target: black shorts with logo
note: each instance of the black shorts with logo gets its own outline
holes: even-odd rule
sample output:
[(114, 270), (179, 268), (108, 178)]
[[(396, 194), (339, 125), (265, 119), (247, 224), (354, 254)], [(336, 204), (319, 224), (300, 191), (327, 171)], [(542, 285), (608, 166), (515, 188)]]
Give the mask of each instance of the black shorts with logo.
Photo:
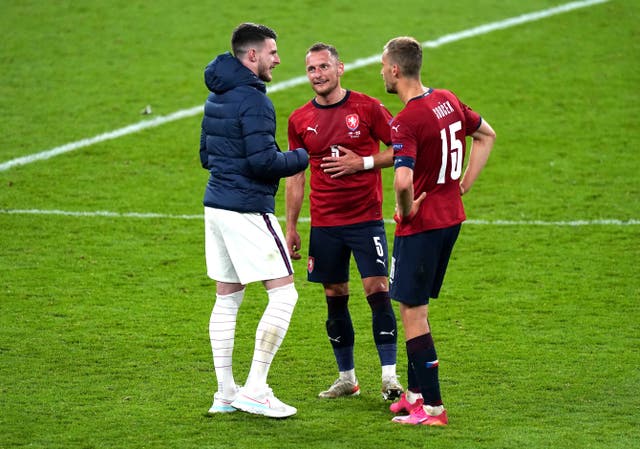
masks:
[(307, 269), (309, 281), (321, 283), (342, 283), (349, 281), (349, 269), (352, 252), (362, 278), (377, 276), (388, 276), (388, 246), (384, 226), (384, 222), (380, 220), (344, 226), (320, 227), (311, 227), (310, 236), (308, 265)]

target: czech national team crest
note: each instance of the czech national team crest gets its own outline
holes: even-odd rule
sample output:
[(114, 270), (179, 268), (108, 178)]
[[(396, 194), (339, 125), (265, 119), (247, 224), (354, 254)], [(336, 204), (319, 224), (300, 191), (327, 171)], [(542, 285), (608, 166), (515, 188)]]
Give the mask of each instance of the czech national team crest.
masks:
[(348, 128), (350, 131), (354, 131), (358, 128), (359, 124), (359, 118), (358, 114), (350, 114), (346, 116), (346, 124)]

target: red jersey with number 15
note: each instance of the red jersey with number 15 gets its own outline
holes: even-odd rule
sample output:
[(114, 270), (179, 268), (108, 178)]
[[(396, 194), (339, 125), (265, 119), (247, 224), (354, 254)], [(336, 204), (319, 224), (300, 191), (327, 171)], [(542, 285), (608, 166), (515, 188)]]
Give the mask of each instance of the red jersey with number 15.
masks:
[(459, 186), (466, 149), (466, 137), (474, 133), (481, 124), (481, 117), (458, 99), (451, 91), (431, 89), (424, 94), (410, 100), (405, 107), (394, 119), (391, 125), (395, 168), (403, 166), (413, 169), (414, 194), (416, 198), (424, 191), (427, 195), (416, 215), (411, 221), (397, 225), (395, 235), (400, 236), (410, 235), (433, 229), (440, 229), (459, 224), (466, 219)]
[(333, 178), (320, 167), (323, 157), (332, 156), (331, 145), (339, 145), (349, 149), (361, 156), (372, 156), (380, 151), (380, 141), (388, 146), (391, 142), (389, 124), (392, 117), (389, 111), (376, 99), (355, 91), (347, 91), (345, 97), (338, 103), (324, 107), (313, 100), (293, 112), (289, 118), (288, 125), (289, 149), (305, 148), (309, 154), (311, 175), (310, 180), (310, 213), (312, 226), (340, 226), (382, 219), (382, 188), (380, 169), (362, 170), (350, 175)]

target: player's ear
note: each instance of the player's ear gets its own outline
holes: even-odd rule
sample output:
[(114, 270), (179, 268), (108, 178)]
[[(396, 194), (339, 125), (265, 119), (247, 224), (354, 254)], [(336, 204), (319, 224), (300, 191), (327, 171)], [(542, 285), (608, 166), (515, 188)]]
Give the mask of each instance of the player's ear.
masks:
[(257, 58), (256, 52), (257, 53), (255, 48), (250, 48), (247, 52), (247, 57), (250, 62), (256, 62)]
[(337, 72), (339, 77), (343, 75), (344, 71), (344, 63), (340, 61), (339, 60), (337, 67)]

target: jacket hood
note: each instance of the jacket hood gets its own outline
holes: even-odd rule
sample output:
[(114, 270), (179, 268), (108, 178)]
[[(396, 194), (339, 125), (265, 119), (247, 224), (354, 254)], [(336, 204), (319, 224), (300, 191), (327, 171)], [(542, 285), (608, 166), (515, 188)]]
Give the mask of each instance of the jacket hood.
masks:
[(247, 85), (252, 86), (261, 91), (266, 93), (266, 86), (253, 72), (246, 67), (235, 57), (229, 52), (225, 52), (217, 57), (206, 66), (204, 73), (205, 84), (210, 91), (218, 94), (223, 93), (241, 85)]

